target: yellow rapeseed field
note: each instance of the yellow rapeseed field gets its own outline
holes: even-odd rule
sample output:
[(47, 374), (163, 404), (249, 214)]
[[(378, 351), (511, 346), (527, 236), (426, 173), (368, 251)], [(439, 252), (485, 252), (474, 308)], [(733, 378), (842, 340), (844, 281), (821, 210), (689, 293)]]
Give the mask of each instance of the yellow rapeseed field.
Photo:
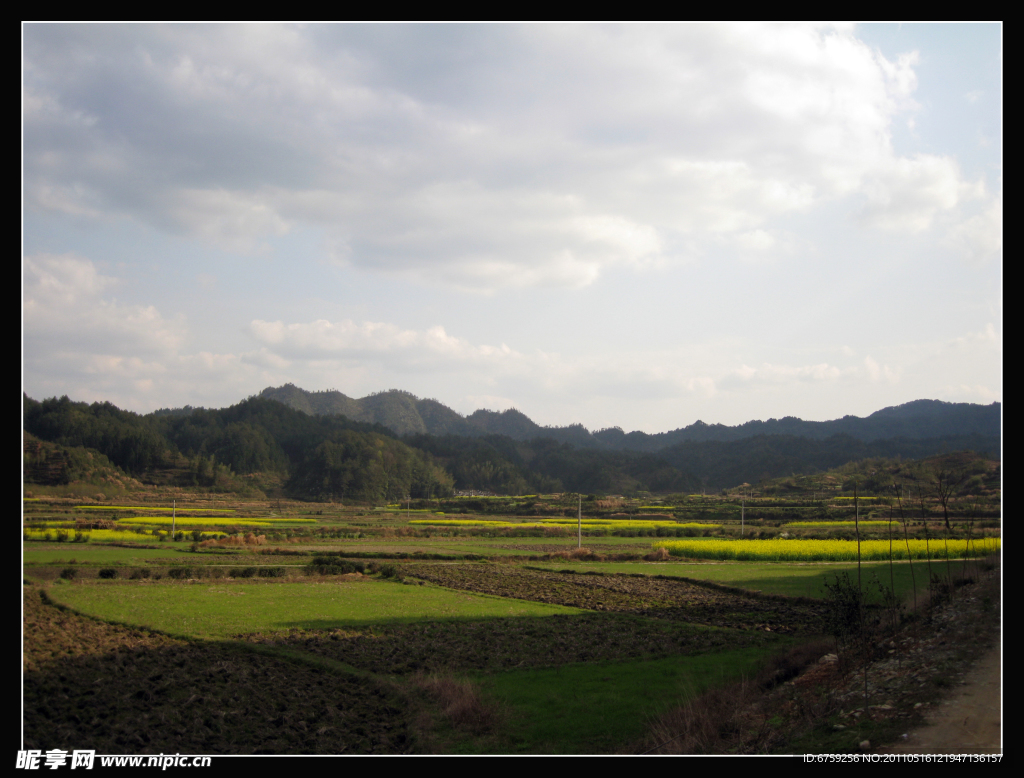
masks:
[(788, 522), (785, 526), (788, 528), (852, 528), (859, 523), (859, 527), (873, 529), (886, 527), (891, 523), (894, 531), (901, 527), (900, 523), (895, 520), (891, 522), (883, 520), (862, 520), (858, 522), (857, 521), (808, 521)]
[[(474, 519), (451, 519), (435, 520), (423, 519), (411, 520), (408, 524), (422, 526), (455, 527), (534, 528), (557, 527), (575, 527), (578, 523), (578, 519), (568, 518), (553, 518), (521, 523), (498, 520)], [(673, 521), (649, 520), (582, 519), (582, 526), (586, 528), (599, 529), (656, 529), (661, 527), (710, 529), (720, 527), (720, 524), (682, 523)]]
[[(654, 548), (664, 547), (674, 556), (705, 559), (755, 561), (855, 561), (857, 557), (857, 542), (848, 540), (786, 539), (751, 539), (747, 540), (713, 539), (687, 540), (660, 540), (653, 544)], [(909, 558), (916, 559), (945, 559), (948, 553), (949, 558), (982, 557), (996, 552), (1001, 548), (999, 538), (985, 538), (970, 541), (953, 539), (909, 540)], [(861, 560), (880, 561), (889, 559), (890, 544), (888, 540), (861, 541)], [(891, 545), (893, 559), (901, 560), (909, 559), (906, 541), (894, 541)]]
[(179, 516), (174, 519), (169, 516), (150, 516), (146, 517), (129, 517), (116, 520), (121, 524), (138, 524), (170, 527), (173, 521), (178, 527), (193, 526), (236, 526), (271, 527), (281, 523), (316, 523), (315, 519), (286, 518), (282, 519), (252, 519), (236, 517), (185, 517)]
[[(125, 530), (91, 529), (82, 532), (90, 541), (101, 542), (116, 542), (121, 541), (145, 543), (150, 543), (158, 540), (157, 536), (145, 535)], [(55, 539), (57, 530), (36, 530), (24, 530), (24, 538), (31, 540), (46, 540), (46, 534), (50, 535), (51, 539)], [(73, 530), (62, 530), (68, 533), (68, 542), (72, 542), (77, 531)], [(222, 536), (226, 534), (222, 532), (209, 532), (204, 534), (210, 536)]]
[(235, 509), (221, 509), (188, 507), (184, 506), (172, 507), (148, 506), (132, 506), (104, 505), (76, 505), (74, 509), (91, 510), (125, 510), (155, 512), (165, 512), (170, 513), (174, 511), (216, 513), (234, 513)]

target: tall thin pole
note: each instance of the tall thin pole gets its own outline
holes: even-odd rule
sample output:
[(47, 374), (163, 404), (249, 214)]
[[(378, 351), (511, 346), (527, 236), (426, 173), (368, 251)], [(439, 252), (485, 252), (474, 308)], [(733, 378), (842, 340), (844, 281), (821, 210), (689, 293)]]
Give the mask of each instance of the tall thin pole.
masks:
[(172, 499), (172, 527), (171, 540), (173, 540), (175, 535), (176, 519), (176, 501)]
[[(854, 483), (855, 489), (855, 528), (857, 543), (858, 581), (858, 608), (860, 624), (860, 637), (862, 641), (866, 639), (864, 620), (864, 610), (861, 568), (861, 543), (859, 531), (859, 516), (858, 483), (856, 479)], [(864, 684), (864, 713), (870, 719), (870, 709), (868, 703), (868, 666), (866, 662), (863, 666)]]
[(861, 554), (859, 528), (859, 508), (857, 482), (855, 479), (855, 530), (857, 542), (858, 579), (858, 590), (862, 591), (861, 576)]
[(745, 507), (745, 500), (741, 498), (741, 537), (744, 533), (744, 529)]
[(578, 496), (579, 500), (578, 507), (578, 549), (582, 547), (581, 520), (581, 511), (582, 497), (580, 493)]

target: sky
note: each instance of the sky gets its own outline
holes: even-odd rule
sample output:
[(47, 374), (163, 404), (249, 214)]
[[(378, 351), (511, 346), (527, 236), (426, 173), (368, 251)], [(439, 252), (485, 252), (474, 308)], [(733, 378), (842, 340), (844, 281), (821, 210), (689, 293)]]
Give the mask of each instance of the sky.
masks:
[(629, 24), (143, 25), (139, 24), (23, 24), (22, 369), (27, 396), (108, 402), (139, 413), (179, 406), (225, 407), (283, 383), (359, 397), (393, 388), (436, 399), (461, 413), (516, 407), (539, 424), (663, 432), (696, 422), (731, 424), (786, 416), (825, 421), (923, 398), (987, 404), (1002, 399), (1002, 27), (998, 24), (807, 25)]

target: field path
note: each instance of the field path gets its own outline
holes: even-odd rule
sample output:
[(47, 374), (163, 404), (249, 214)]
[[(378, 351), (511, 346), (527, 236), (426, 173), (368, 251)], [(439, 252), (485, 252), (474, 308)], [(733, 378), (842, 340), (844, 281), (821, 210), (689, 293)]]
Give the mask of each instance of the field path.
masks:
[(927, 724), (908, 733), (905, 739), (892, 746), (880, 749), (878, 753), (924, 754), (1002, 754), (1001, 699), (1001, 648), (997, 645), (976, 663), (964, 677), (961, 688), (934, 708), (927, 716)]

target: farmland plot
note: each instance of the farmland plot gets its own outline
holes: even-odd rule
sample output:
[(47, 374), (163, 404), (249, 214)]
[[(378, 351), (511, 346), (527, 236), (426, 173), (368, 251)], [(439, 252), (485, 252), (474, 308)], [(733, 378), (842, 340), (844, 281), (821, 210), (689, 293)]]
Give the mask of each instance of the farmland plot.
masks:
[(43, 600), (37, 588), (25, 588), (24, 711), (24, 749), (93, 749), (102, 754), (147, 754), (185, 752), (202, 754), (289, 753), (314, 754), (363, 753), (407, 753), (413, 748), (411, 731), (400, 701), (374, 681), (254, 653), (226, 644), (185, 641), (132, 628), (102, 623), (55, 608)]
[(356, 629), (290, 630), (285, 633), (253, 633), (237, 636), (250, 642), (276, 646), (290, 646), (377, 673), (393, 674), (476, 670), (494, 672), (527, 667), (556, 667), (574, 663), (698, 654), (740, 647), (763, 647), (771, 642), (771, 634), (703, 628), (677, 622), (655, 620), (620, 614), (583, 614), (574, 616), (558, 615), (542, 619), (520, 617), (467, 621), (427, 622)]
[(273, 630), (353, 628), (372, 624), (405, 623), (432, 620), (542, 616), (578, 612), (558, 605), (489, 597), (431, 587), (410, 586), (368, 578), (361, 580), (326, 580), (299, 583), (285, 582), (216, 582), (131, 584), (109, 583), (55, 587), (50, 591), (52, 599), (89, 615), (177, 634), (210, 638), (225, 638), (244, 633)]
[(821, 606), (815, 603), (741, 595), (681, 581), (614, 575), (605, 576), (542, 571), (494, 565), (457, 565), (420, 563), (404, 565), (403, 572), (451, 588), (609, 612), (632, 613), (705, 625), (744, 629), (768, 630), (783, 633), (813, 631), (820, 626)]

